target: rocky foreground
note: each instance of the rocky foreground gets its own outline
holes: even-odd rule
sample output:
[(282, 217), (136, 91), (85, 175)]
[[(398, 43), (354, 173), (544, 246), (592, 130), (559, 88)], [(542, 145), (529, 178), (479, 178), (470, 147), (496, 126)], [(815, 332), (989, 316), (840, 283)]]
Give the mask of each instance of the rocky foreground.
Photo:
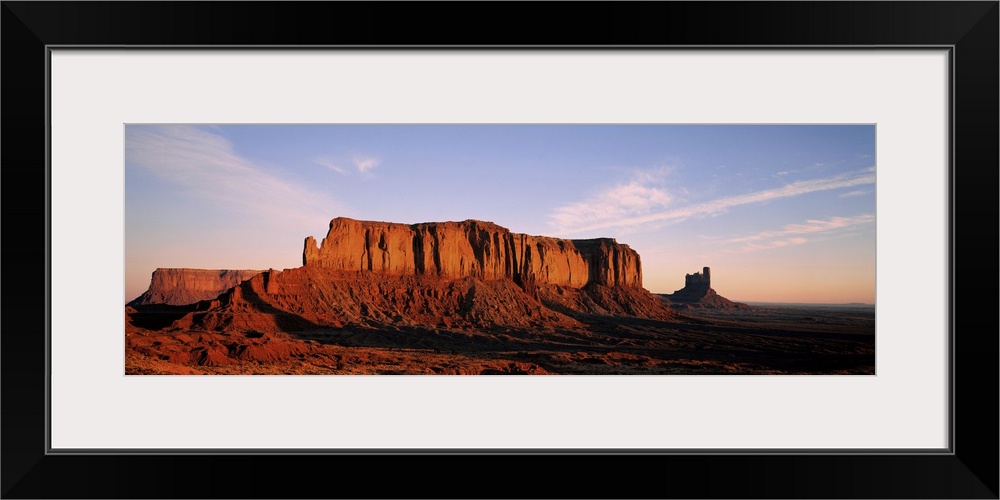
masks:
[(677, 314), (668, 301), (643, 289), (639, 254), (612, 239), (569, 240), (518, 234), (489, 222), (473, 221), (407, 225), (336, 218), (320, 244), (311, 236), (305, 240), (302, 267), (280, 271), (156, 270), (148, 291), (126, 306), (126, 372), (132, 374), (545, 374), (790, 373), (866, 373), (874, 368), (874, 335), (845, 336), (821, 330), (805, 337), (763, 338), (759, 329)]

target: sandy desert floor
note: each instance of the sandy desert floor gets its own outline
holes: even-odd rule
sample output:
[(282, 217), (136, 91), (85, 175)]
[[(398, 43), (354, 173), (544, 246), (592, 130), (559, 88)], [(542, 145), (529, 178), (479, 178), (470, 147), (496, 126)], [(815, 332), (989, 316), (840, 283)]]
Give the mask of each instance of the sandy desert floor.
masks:
[(469, 330), (385, 324), (377, 328), (320, 328), (276, 333), (175, 330), (166, 328), (179, 313), (166, 306), (154, 306), (131, 311), (126, 326), (125, 370), (127, 374), (583, 374), (592, 375), (629, 374), (645, 375), (688, 374), (875, 374), (875, 308), (849, 308), (790, 306), (757, 306), (750, 310), (688, 309), (671, 321), (612, 316), (576, 315), (583, 327), (530, 330), (499, 327)]

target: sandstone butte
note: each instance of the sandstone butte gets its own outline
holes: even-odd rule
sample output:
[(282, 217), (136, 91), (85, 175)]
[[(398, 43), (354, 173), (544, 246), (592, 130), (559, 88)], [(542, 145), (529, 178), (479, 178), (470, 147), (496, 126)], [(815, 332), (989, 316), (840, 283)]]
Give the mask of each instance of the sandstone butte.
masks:
[(711, 272), (709, 267), (704, 267), (701, 273), (686, 274), (685, 279), (685, 287), (670, 294), (661, 294), (660, 296), (665, 299), (670, 306), (676, 309), (705, 308), (712, 309), (752, 309), (749, 305), (732, 301), (718, 294), (711, 286)]
[(642, 288), (640, 257), (634, 250), (609, 238), (571, 240), (514, 233), (494, 223), (475, 220), (405, 224), (356, 220), (340, 217), (332, 220), (327, 235), (319, 245), (312, 236), (306, 238), (302, 265), (323, 267), (344, 271), (371, 271), (392, 275), (427, 275), (456, 279), (470, 277), (487, 281), (506, 278), (525, 288), (533, 284), (546, 284), (581, 288), (589, 284), (617, 287)]
[(150, 285), (148, 290), (126, 305), (166, 304), (171, 305), (184, 305), (215, 298), (222, 293), (244, 281), (262, 272), (258, 270), (216, 270), (177, 268), (157, 268), (152, 274)]

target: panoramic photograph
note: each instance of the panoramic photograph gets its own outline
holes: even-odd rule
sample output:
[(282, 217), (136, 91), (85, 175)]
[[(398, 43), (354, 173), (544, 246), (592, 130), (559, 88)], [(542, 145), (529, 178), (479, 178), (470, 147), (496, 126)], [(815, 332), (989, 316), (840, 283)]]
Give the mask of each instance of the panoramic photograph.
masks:
[(654, 125), (636, 124), (286, 125), (128, 124), (124, 126), (124, 371), (133, 375), (875, 375), (876, 129), (874, 125)]

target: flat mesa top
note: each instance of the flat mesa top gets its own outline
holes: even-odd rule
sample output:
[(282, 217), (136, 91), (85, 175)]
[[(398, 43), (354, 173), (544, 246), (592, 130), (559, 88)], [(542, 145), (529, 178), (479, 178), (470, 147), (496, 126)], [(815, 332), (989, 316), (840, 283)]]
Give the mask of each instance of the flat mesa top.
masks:
[(576, 244), (583, 243), (609, 243), (618, 244), (617, 239), (610, 237), (604, 237), (580, 239), (571, 239), (540, 235), (529, 235), (522, 233), (515, 233), (509, 229), (499, 225), (494, 222), (475, 219), (468, 219), (461, 221), (422, 222), (409, 224), (395, 222), (355, 219), (343, 216), (332, 219), (329, 225), (330, 231), (339, 225), (352, 223), (364, 226), (372, 226), (393, 227), (415, 229), (426, 227), (442, 226), (469, 227), (481, 226), (487, 229), (514, 234), (529, 236), (533, 238), (570, 241)]

